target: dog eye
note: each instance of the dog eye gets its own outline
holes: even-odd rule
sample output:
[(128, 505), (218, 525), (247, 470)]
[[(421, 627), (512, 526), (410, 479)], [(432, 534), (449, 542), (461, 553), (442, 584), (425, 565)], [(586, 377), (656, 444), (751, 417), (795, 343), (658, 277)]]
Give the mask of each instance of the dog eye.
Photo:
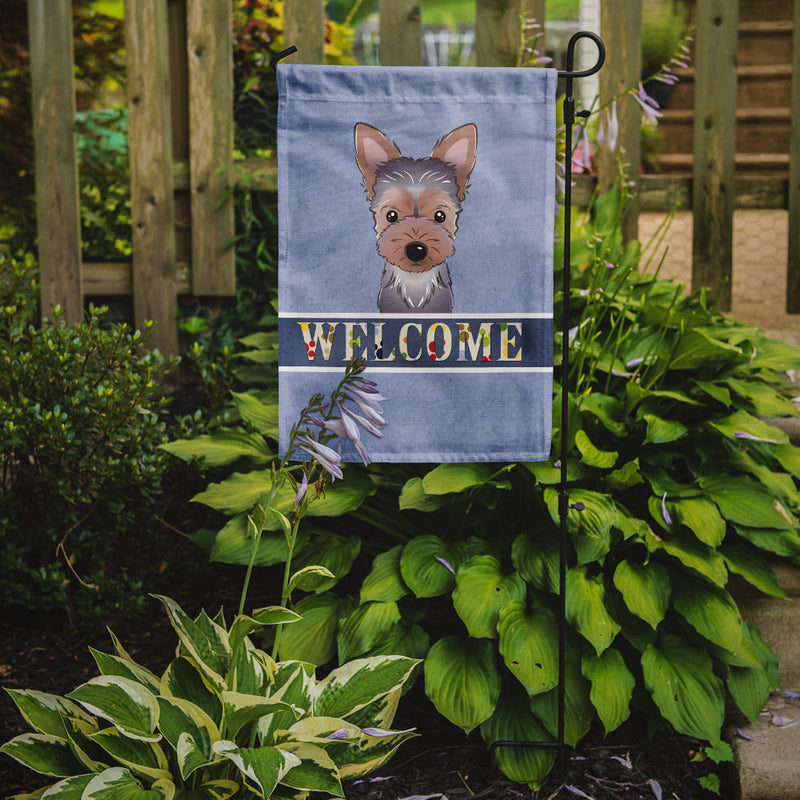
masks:
[(389, 210), (386, 214), (386, 219), (389, 223), (393, 223), (398, 220), (398, 216), (397, 212), (393, 210)]
[(443, 223), (446, 218), (445, 212), (439, 210), (434, 213), (434, 220), (438, 223)]

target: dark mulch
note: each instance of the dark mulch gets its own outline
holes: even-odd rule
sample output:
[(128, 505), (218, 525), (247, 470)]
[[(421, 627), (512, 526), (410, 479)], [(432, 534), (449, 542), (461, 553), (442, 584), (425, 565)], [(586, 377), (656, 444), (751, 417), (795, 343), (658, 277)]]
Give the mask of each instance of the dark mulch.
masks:
[[(662, 733), (649, 740), (643, 722), (631, 721), (605, 741), (595, 732), (568, 758), (566, 776), (552, 775), (538, 793), (509, 781), (493, 766), (491, 758), (476, 736), (466, 737), (435, 714), (418, 686), (402, 700), (396, 723), (397, 727), (417, 727), (422, 735), (403, 746), (393, 760), (370, 779), (345, 786), (348, 800), (394, 800), (415, 796), (445, 796), (451, 800), (545, 800), (591, 796), (594, 800), (656, 798), (660, 787), (664, 800), (708, 800), (713, 797), (699, 786), (698, 779), (713, 770), (723, 778), (721, 797), (735, 796), (730, 776), (706, 761), (694, 760), (699, 750), (696, 741)], [(111, 650), (107, 634), (100, 632), (88, 636), (69, 631), (63, 619), (30, 619), (6, 616), (0, 624), (0, 685), (9, 688), (32, 688), (62, 695), (97, 673), (88, 645), (107, 651)], [(162, 670), (174, 655), (175, 637), (155, 600), (146, 625), (138, 624), (128, 631), (118, 625), (115, 632), (133, 657), (155, 671)], [(237, 576), (223, 573), (202, 589), (194, 585), (191, 597), (176, 584), (177, 599), (195, 613), (202, 605), (215, 610), (221, 594), (232, 608)], [(47, 782), (0, 754), (0, 796), (33, 790)], [(25, 726), (9, 697), (0, 692), (0, 742), (25, 731)]]

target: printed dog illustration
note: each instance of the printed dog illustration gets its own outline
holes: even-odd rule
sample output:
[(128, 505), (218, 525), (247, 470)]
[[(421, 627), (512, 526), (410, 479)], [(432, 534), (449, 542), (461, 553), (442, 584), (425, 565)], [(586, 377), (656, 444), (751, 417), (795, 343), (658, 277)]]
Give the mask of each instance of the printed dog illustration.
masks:
[(398, 147), (381, 131), (360, 121), (354, 128), (356, 158), (374, 219), (378, 254), (386, 260), (378, 296), (378, 309), (385, 313), (450, 313), (453, 309), (452, 283), (446, 259), (454, 254), (458, 219), (468, 186), (469, 177), (474, 167), (477, 144), (477, 127), (471, 123), (460, 126), (444, 136), (433, 148), (431, 156), (417, 159), (402, 156)]

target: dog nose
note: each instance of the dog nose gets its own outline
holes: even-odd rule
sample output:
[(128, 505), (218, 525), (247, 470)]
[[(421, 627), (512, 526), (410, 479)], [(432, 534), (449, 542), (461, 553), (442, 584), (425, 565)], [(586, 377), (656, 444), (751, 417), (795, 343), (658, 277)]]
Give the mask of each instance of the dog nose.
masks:
[(412, 242), (405, 246), (406, 257), (411, 261), (416, 263), (422, 261), (426, 256), (428, 252), (428, 249), (426, 245), (420, 242)]

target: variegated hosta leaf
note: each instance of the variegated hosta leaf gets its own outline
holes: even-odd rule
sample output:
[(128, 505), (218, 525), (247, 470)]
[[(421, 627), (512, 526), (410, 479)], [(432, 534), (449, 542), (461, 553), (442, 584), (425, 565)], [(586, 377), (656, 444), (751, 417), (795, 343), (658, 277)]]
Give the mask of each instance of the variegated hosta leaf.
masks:
[[(86, 774), (66, 778), (54, 784), (46, 789), (41, 795), (41, 800), (47, 800), (52, 797), (55, 800), (81, 800), (84, 790), (89, 783), (95, 776), (94, 774)], [(39, 797), (38, 793), (26, 795), (17, 795), (7, 800), (24, 800)]]
[(616, 635), (621, 630), (621, 626), (610, 614), (605, 603), (605, 594), (606, 590), (603, 573), (593, 577), (588, 575), (586, 566), (577, 566), (569, 569), (566, 579), (566, 614), (568, 622), (592, 644), (598, 654), (602, 653), (611, 643)]
[(228, 683), (231, 689), (247, 694), (267, 695), (277, 667), (272, 658), (265, 652), (254, 647), (248, 638), (235, 652), (231, 672), (228, 677)]
[[(199, 706), (178, 697), (158, 697), (160, 710), (159, 727), (164, 737), (177, 752), (182, 736), (191, 736), (191, 741), (183, 745), (184, 755), (189, 751), (198, 750), (206, 762), (212, 761), (211, 745), (220, 738), (220, 732), (214, 721)], [(184, 772), (184, 757), (181, 768), (182, 776), (185, 780), (191, 772)], [(192, 754), (192, 769), (196, 768), (197, 757)]]
[(302, 791), (322, 791), (337, 797), (344, 797), (337, 766), (324, 749), (311, 743), (292, 741), (283, 743), (279, 746), (281, 750), (295, 756), (300, 760), (300, 764), (290, 769), (281, 779), (281, 784)]
[(504, 575), (498, 560), (492, 556), (480, 555), (472, 558), (458, 569), (456, 576), (457, 587), (453, 593), (453, 604), (457, 614), (466, 625), (469, 635), (476, 638), (496, 638), (498, 613), (505, 604), (511, 601), (524, 599), (527, 589), (525, 582), (517, 572)]
[(355, 657), (363, 655), (383, 640), (391, 629), (399, 622), (401, 616), (397, 604), (393, 602), (369, 602), (360, 605), (349, 615), (340, 620), (337, 639), (340, 664)]
[(259, 720), (258, 729), (261, 743), (274, 743), (275, 731), (288, 729), (297, 721), (297, 715), (310, 713), (313, 691), (316, 684), (313, 665), (297, 661), (286, 661), (278, 663), (270, 695), (272, 699), (284, 702), (295, 710), (279, 711)]
[(106, 770), (92, 778), (84, 790), (81, 800), (171, 800), (175, 797), (176, 787), (171, 781), (156, 781), (149, 789), (145, 789), (140, 782), (127, 769), (119, 767), (115, 767)]
[(63, 777), (77, 775), (84, 773), (86, 768), (76, 759), (67, 740), (50, 734), (26, 733), (12, 739), (1, 746), (0, 751), (13, 758), (32, 770), (42, 774), (57, 777)]
[(509, 670), (525, 688), (530, 696), (552, 689), (558, 682), (558, 626), (554, 615), (548, 609), (528, 609), (521, 599), (509, 603), (500, 610), (497, 628), (499, 635), (498, 648)]
[(83, 772), (98, 773), (109, 765), (96, 759), (103, 756), (97, 749), (90, 738), (92, 734), (97, 732), (99, 728), (96, 721), (88, 722), (82, 719), (67, 716), (64, 720), (66, 733), (73, 752), (84, 767)]
[(735, 603), (726, 590), (700, 579), (685, 575), (673, 585), (673, 604), (676, 610), (706, 639), (729, 651), (736, 651), (742, 641), (743, 631), (741, 616)]
[(230, 780), (220, 779), (206, 782), (195, 788), (187, 790), (178, 790), (175, 796), (174, 800), (227, 800), (235, 795), (240, 790), (240, 784)]
[(724, 693), (721, 680), (714, 674), (710, 656), (704, 651), (692, 646), (684, 639), (676, 635), (667, 634), (646, 649), (642, 656), (642, 666), (645, 685), (662, 714), (679, 733), (701, 739), (714, 740), (719, 738), (724, 715)]
[(375, 557), (370, 572), (363, 581), (360, 594), (360, 600), (362, 604), (369, 601), (395, 602), (408, 594), (409, 590), (402, 578), (400, 566), (400, 559), (403, 548), (401, 544)]
[(364, 732), (372, 729), (361, 729), (364, 734), (360, 746), (352, 745), (342, 754), (335, 752), (331, 753), (339, 768), (340, 779), (353, 779), (362, 777), (378, 769), (393, 756), (399, 746), (405, 741), (417, 735), (413, 730), (397, 731), (386, 731), (374, 736)]
[(411, 675), (419, 661), (401, 656), (383, 656), (353, 660), (335, 669), (316, 685), (313, 703), (314, 714), (319, 715), (345, 718), (376, 700), (401, 688)]
[(200, 708), (219, 726), (222, 720), (222, 704), (220, 695), (198, 668), (194, 662), (184, 657), (178, 657), (168, 666), (161, 679), (160, 694), (165, 697), (173, 697), (186, 700)]
[(613, 578), (614, 584), (624, 598), (627, 608), (634, 614), (645, 621), (654, 629), (663, 619), (669, 604), (671, 585), (669, 574), (665, 567), (653, 561), (643, 564), (622, 559), (616, 567)]
[(272, 698), (227, 691), (222, 693), (225, 723), (225, 728), (229, 736), (235, 737), (244, 726), (270, 714), (280, 711), (288, 711), (294, 713), (290, 704)]
[(152, 742), (136, 740), (123, 735), (115, 728), (111, 727), (90, 735), (90, 739), (105, 750), (114, 760), (130, 769), (133, 774), (144, 777), (151, 781), (163, 779), (170, 780), (169, 764), (165, 755), (160, 746)]
[(109, 721), (122, 733), (130, 738), (154, 742), (160, 740), (160, 735), (156, 730), (159, 712), (158, 704), (154, 695), (139, 683), (123, 677), (101, 675), (80, 686), (66, 696), (77, 701), (89, 712)]
[(215, 753), (231, 761), (246, 778), (260, 789), (264, 797), (269, 798), (275, 788), (288, 771), (301, 763), (297, 756), (272, 746), (252, 748), (240, 748), (232, 741), (222, 740), (215, 743), (213, 747)]
[[(530, 710), (527, 697), (523, 689), (510, 682), (503, 689), (495, 711), (480, 727), (481, 736), (486, 744), (490, 746), (496, 741), (552, 742), (553, 738)], [(549, 774), (555, 759), (555, 748), (541, 747), (517, 747), (501, 746), (494, 751), (497, 765), (507, 777), (514, 781), (525, 784), (534, 789), (538, 789), (543, 779)]]
[(92, 718), (79, 706), (72, 701), (59, 696), (34, 690), (5, 689), (12, 699), (28, 725), (37, 732), (62, 737), (66, 734), (62, 718), (69, 716), (91, 722)]
[(441, 639), (432, 646), (424, 665), (426, 693), (441, 714), (468, 733), (491, 716), (495, 709), (501, 690), (501, 678), (497, 666), (494, 644), (488, 640), (449, 636)]
[(141, 684), (154, 693), (158, 692), (160, 679), (149, 670), (143, 667), (131, 659), (108, 654), (89, 648), (96, 662), (101, 673), (105, 675), (115, 675), (133, 680)]
[(619, 651), (610, 647), (599, 656), (588, 652), (582, 659), (582, 673), (591, 683), (590, 699), (598, 714), (607, 734), (619, 727), (630, 715), (630, 703), (635, 683), (635, 678), (628, 669)]
[(302, 617), (295, 612), (282, 606), (273, 606), (255, 610), (251, 616), (243, 615), (238, 615), (231, 626), (228, 636), (229, 644), (231, 651), (235, 652), (247, 636), (266, 625), (284, 624), (299, 621)]

